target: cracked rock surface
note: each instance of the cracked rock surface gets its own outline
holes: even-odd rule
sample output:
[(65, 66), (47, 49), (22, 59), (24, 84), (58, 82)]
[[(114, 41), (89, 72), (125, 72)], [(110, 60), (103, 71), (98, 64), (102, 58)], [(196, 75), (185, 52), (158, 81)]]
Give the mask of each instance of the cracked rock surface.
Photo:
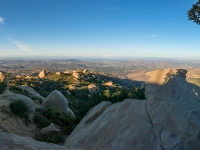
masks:
[(196, 86), (185, 81), (187, 71), (180, 69), (172, 69), (168, 68), (166, 69), (158, 70), (147, 73), (150, 77), (148, 84), (145, 89), (146, 100), (136, 100), (128, 99), (123, 101), (123, 102), (112, 104), (108, 102), (103, 102), (91, 109), (68, 138), (65, 140), (65, 146), (70, 146), (77, 147), (89, 150), (117, 150), (115, 149), (124, 150), (190, 150), (200, 149), (200, 87)]
[[(186, 70), (176, 69), (162, 69), (164, 70), (159, 70), (151, 72), (150, 75), (151, 84), (148, 84), (146, 87), (145, 93), (147, 100), (147, 111), (152, 121), (154, 133), (156, 134), (156, 149), (163, 148), (167, 150), (181, 150), (196, 149), (200, 149), (200, 135), (199, 137), (200, 129), (200, 98), (199, 96), (200, 92), (200, 88), (197, 86), (189, 83), (185, 81)], [(151, 76), (159, 75), (160, 79), (159, 83), (155, 84), (155, 80), (151, 80)], [(162, 74), (163, 71), (166, 74)]]
[(70, 146), (77, 147), (89, 150), (96, 150), (100, 149), (105, 150), (112, 150), (120, 149), (133, 150), (133, 148), (138, 149), (153, 149), (154, 145), (155, 137), (154, 133), (152, 131), (152, 125), (150, 121), (145, 108), (146, 100), (141, 101), (137, 100), (127, 99), (120, 103), (116, 103), (111, 105), (110, 102), (103, 102), (93, 108), (82, 120), (76, 128), (72, 133), (67, 139), (65, 143), (66, 146)]

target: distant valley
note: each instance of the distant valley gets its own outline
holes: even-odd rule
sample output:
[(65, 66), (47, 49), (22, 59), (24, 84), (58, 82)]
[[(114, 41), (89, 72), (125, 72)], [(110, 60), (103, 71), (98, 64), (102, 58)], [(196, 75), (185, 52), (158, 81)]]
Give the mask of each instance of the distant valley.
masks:
[(7, 73), (13, 74), (14, 76), (19, 75), (24, 76), (38, 74), (42, 70), (46, 70), (52, 72), (58, 71), (62, 72), (79, 69), (86, 69), (107, 75), (119, 78), (125, 79), (129, 79), (137, 81), (148, 81), (148, 76), (145, 75), (145, 73), (153, 70), (165, 68), (179, 68), (188, 70), (187, 78), (200, 78), (200, 61), (178, 60), (80, 60), (76, 59), (56, 60), (46, 59), (44, 60), (40, 59), (38, 60), (34, 59), (30, 60), (22, 59), (21, 60), (17, 59), (2, 59), (0, 65), (0, 71)]

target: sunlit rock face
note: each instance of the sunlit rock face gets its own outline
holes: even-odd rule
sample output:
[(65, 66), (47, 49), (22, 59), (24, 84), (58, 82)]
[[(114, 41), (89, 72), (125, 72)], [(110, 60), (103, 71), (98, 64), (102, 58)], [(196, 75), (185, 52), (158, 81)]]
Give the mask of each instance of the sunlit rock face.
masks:
[(4, 75), (1, 71), (0, 74), (0, 82), (2, 82), (6, 84), (10, 83), (9, 82), (9, 81)]
[(108, 102), (103, 102), (91, 109), (68, 138), (65, 140), (65, 146), (72, 146), (82, 148), (89, 150), (112, 150), (121, 149), (132, 150), (134, 149), (141, 150), (145, 149), (150, 150), (179, 150), (200, 149), (200, 88), (185, 81), (187, 71), (182, 69), (174, 69), (168, 68), (164, 69), (158, 70), (147, 73), (150, 77), (145, 89), (146, 100), (135, 100), (129, 99), (119, 103), (112, 104)]
[(153, 124), (153, 130), (156, 136), (156, 149), (162, 148), (170, 150), (171, 149), (200, 149), (200, 102), (200, 96), (199, 98), (200, 91), (199, 87), (189, 83), (185, 81), (187, 71), (180, 69), (172, 69), (168, 68), (166, 69), (158, 70), (151, 72), (149, 72), (150, 78), (147, 85), (145, 89), (145, 94), (147, 99), (146, 108), (149, 115)]
[(77, 71), (73, 71), (72, 76), (77, 79), (81, 78), (82, 77), (80, 73)]
[(94, 84), (90, 84), (89, 86), (88, 84), (88, 89), (89, 93), (93, 93), (98, 91), (99, 89), (99, 87)]
[(149, 76), (149, 78), (148, 83), (151, 84), (161, 85), (166, 83), (170, 80), (181, 78), (181, 79), (185, 80), (186, 76), (187, 70), (181, 69), (165, 68), (167, 69), (154, 70), (156, 71), (149, 72), (145, 74)]
[(45, 78), (46, 76), (46, 72), (47, 71), (43, 70), (39, 73), (38, 77), (39, 75), (39, 78)]
[(55, 74), (60, 76), (61, 74), (61, 72), (55, 72), (57, 73)]

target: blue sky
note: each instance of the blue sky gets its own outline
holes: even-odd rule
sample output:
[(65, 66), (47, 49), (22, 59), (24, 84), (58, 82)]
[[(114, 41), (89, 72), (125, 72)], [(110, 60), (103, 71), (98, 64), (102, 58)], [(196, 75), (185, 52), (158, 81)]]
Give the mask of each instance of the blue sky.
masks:
[(188, 20), (187, 12), (197, 0), (0, 0), (0, 56), (17, 56), (21, 55), (46, 56), (65, 56), (69, 57), (73, 56), (102, 57), (184, 57), (200, 57), (200, 26)]

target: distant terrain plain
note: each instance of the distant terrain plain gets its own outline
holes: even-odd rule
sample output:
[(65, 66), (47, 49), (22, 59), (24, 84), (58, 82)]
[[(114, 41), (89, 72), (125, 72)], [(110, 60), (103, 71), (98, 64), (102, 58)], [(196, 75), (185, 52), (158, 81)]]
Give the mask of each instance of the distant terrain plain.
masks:
[(118, 78), (135, 80), (138, 81), (147, 81), (149, 77), (145, 75), (145, 73), (153, 70), (165, 68), (179, 68), (188, 70), (187, 77), (190, 81), (195, 78), (196, 79), (200, 78), (200, 61), (196, 60), (197, 61), (186, 60), (188, 61), (180, 60), (79, 60), (75, 59), (57, 60), (44, 60), (40, 59), (40, 60), (12, 59), (2, 59), (0, 62), (0, 71), (11, 74), (16, 75), (20, 75), (25, 76), (33, 74), (38, 72), (44, 69), (50, 71), (59, 71), (63, 72), (67, 70), (86, 69), (98, 72), (106, 73)]

